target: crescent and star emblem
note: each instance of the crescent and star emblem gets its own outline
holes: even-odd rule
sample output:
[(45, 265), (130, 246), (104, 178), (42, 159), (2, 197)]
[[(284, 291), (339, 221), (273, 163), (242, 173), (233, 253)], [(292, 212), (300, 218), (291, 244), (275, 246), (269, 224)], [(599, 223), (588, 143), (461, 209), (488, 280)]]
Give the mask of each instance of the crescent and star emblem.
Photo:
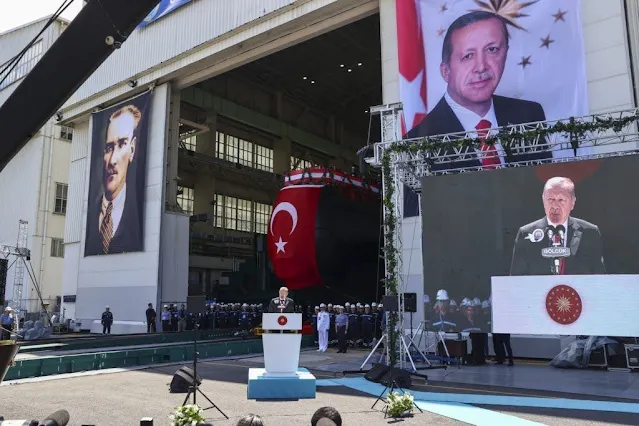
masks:
[[(273, 211), (270, 221), (270, 226), (269, 226), (271, 235), (275, 237), (273, 230), (274, 221), (277, 215), (281, 212), (286, 212), (291, 216), (292, 220), (292, 227), (289, 233), (290, 236), (295, 230), (297, 226), (298, 220), (298, 213), (296, 207), (292, 204), (288, 202), (282, 202), (277, 205)], [(277, 253), (281, 252), (285, 253), (285, 246), (287, 242), (282, 240), (282, 236), (279, 236), (279, 240), (275, 244), (277, 248)]]

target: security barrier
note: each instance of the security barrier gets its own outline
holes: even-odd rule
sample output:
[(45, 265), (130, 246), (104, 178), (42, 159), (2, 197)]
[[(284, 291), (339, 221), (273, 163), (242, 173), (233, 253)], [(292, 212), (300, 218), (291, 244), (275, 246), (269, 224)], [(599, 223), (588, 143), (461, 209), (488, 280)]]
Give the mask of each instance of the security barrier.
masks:
[[(16, 361), (14, 366), (10, 367), (4, 381), (69, 373), (73, 373), (114, 368), (120, 368), (189, 361), (193, 360), (193, 346), (186, 343), (182, 345), (93, 353), (36, 358)], [(199, 359), (262, 353), (262, 341), (258, 338), (242, 340), (204, 343), (198, 344)], [(303, 336), (302, 347), (307, 347), (313, 345), (312, 336)]]

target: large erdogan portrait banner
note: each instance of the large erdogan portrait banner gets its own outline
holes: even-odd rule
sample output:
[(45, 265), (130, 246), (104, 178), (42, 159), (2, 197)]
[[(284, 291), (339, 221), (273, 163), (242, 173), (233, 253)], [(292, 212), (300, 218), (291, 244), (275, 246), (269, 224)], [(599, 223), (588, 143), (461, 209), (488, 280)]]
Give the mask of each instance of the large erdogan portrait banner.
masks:
[[(396, 0), (400, 83), (400, 97), (403, 104), (406, 136), (412, 138), (460, 132), (474, 132), (484, 129), (549, 120), (559, 120), (588, 114), (586, 71), (579, 0), (543, 0), (531, 1), (509, 0)], [(568, 149), (547, 154), (549, 158), (572, 156), (574, 151)]]
[[(434, 302), (430, 310), (431, 327), (441, 331), (477, 331), (502, 333), (613, 336), (629, 337), (639, 335), (639, 311), (635, 308), (639, 294), (639, 241), (632, 232), (639, 227), (639, 197), (626, 183), (639, 180), (639, 155), (623, 157), (551, 164), (533, 167), (510, 168), (478, 173), (467, 173), (425, 178), (422, 187), (425, 291)], [(436, 209), (425, 207), (438, 204)]]

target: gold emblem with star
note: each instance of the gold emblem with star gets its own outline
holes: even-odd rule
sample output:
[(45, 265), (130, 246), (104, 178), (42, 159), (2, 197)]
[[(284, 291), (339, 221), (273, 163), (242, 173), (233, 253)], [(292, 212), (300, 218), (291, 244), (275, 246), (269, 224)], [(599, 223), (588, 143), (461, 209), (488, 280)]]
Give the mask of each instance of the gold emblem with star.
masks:
[(538, 0), (523, 2), (516, 0), (491, 0), (485, 1), (477, 0), (473, 0), (475, 4), (480, 8), (471, 10), (476, 11), (489, 12), (497, 15), (503, 19), (507, 24), (524, 31), (528, 31), (524, 27), (519, 24), (516, 19), (530, 16), (521, 12), (524, 10), (524, 9), (538, 2)]
[(546, 298), (546, 308), (547, 312), (552, 319), (559, 324), (566, 325), (574, 323), (580, 316), (582, 312), (582, 303), (579, 295), (572, 287), (565, 285), (559, 285), (550, 290)]

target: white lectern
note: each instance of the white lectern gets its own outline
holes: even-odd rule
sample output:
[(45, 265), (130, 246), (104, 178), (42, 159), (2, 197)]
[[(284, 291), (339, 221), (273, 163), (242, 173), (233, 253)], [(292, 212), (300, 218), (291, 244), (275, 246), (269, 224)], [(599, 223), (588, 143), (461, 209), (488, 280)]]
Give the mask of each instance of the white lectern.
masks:
[(262, 335), (264, 358), (265, 375), (272, 377), (287, 377), (296, 376), (299, 364), (299, 359), (301, 346), (302, 314), (268, 313), (263, 314)]
[(262, 336), (264, 356), (264, 368), (253, 368), (249, 370), (248, 399), (290, 399), (315, 398), (316, 392), (315, 377), (307, 370), (299, 367), (299, 363), (302, 335), (302, 314), (294, 313), (263, 313)]

